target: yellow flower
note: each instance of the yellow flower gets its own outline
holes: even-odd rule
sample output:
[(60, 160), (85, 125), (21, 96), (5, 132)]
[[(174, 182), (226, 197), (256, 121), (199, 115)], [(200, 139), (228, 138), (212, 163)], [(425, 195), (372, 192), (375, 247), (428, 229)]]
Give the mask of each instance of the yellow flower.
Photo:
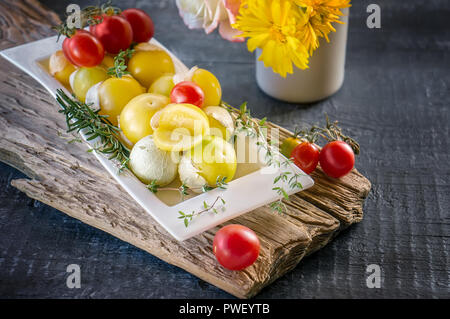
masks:
[(309, 55), (307, 50), (297, 35), (297, 28), (298, 24), (305, 20), (305, 14), (303, 10), (299, 10), (295, 5), (293, 0), (247, 0), (242, 2), (236, 22), (233, 27), (241, 31), (241, 36), (248, 38), (247, 44), (248, 50), (252, 52), (257, 48), (262, 48), (262, 53), (258, 60), (263, 61), (266, 67), (272, 67), (273, 71), (285, 77), (287, 73), (293, 73), (293, 68), (292, 63), (300, 69), (304, 69), (308, 67), (308, 61)]
[(257, 48), (262, 48), (262, 53), (258, 60), (263, 60), (265, 67), (272, 67), (273, 71), (285, 77), (287, 73), (293, 73), (293, 64), (300, 69), (308, 69), (308, 59), (319, 46), (319, 38), (322, 37), (329, 41), (328, 34), (335, 31), (332, 23), (341, 23), (340, 18), (342, 14), (341, 9), (350, 7), (350, 0), (242, 0), (234, 28), (242, 32), (239, 36), (248, 38), (247, 44), (248, 50), (252, 52)]
[(332, 25), (332, 23), (341, 23), (340, 18), (342, 15), (341, 9), (350, 7), (350, 0), (295, 0), (295, 4), (308, 16), (308, 19), (301, 21), (297, 26), (297, 36), (308, 49), (309, 54), (311, 54), (319, 47), (319, 37), (324, 37), (329, 42), (328, 34), (332, 31), (336, 31)]

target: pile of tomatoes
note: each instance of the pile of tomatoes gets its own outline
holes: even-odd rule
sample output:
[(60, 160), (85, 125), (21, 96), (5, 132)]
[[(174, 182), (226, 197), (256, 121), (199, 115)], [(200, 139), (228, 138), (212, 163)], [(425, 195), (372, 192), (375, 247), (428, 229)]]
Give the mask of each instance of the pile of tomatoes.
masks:
[(99, 23), (91, 25), (89, 31), (82, 29), (75, 31), (73, 35), (65, 39), (62, 46), (65, 57), (74, 65), (80, 67), (93, 67), (99, 65), (104, 58), (105, 53), (116, 54), (123, 50), (128, 49), (133, 41), (137, 43), (149, 41), (153, 37), (154, 31), (154, 26), (151, 18), (143, 10), (132, 8), (123, 11), (120, 15), (111, 15), (103, 14), (97, 17)]
[[(73, 32), (63, 41), (62, 50), (54, 53), (50, 59), (49, 72), (67, 88), (71, 88), (77, 99), (98, 110), (99, 114), (106, 115), (112, 124), (120, 127), (123, 141), (131, 148), (146, 137), (152, 135), (156, 145), (163, 151), (177, 151), (166, 131), (177, 125), (187, 126), (193, 118), (198, 118), (211, 128), (221, 132), (230, 129), (217, 116), (213, 117), (208, 112), (220, 105), (222, 92), (219, 81), (211, 72), (195, 67), (179, 81), (174, 82), (175, 69), (173, 61), (167, 52), (149, 43), (154, 33), (154, 26), (151, 17), (142, 10), (132, 8), (116, 14), (104, 14), (94, 17), (97, 21), (91, 25), (88, 30), (80, 29)], [(253, 264), (259, 255), (260, 243), (255, 233), (247, 227), (239, 225), (228, 225), (217, 231), (213, 244), (213, 251), (219, 263), (224, 267), (231, 270), (241, 270)], [(112, 70), (116, 70), (119, 66), (128, 72), (123, 76), (109, 74)], [(159, 112), (157, 127), (151, 125), (152, 117)], [(189, 150), (193, 145), (183, 145), (182, 151)], [(224, 174), (223, 163), (218, 172)], [(207, 169), (212, 174), (217, 170)], [(216, 180), (216, 175), (208, 179)]]

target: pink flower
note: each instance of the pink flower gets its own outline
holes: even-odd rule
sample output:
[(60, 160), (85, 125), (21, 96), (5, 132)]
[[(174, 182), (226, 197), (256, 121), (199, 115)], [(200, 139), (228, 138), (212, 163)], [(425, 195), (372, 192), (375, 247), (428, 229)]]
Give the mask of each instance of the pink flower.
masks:
[(244, 42), (245, 38), (239, 37), (235, 38), (234, 36), (240, 34), (240, 31), (234, 29), (230, 26), (235, 22), (239, 9), (241, 0), (176, 0), (176, 2), (180, 15), (183, 19), (185, 24), (191, 29), (203, 28), (207, 34), (211, 33), (219, 26), (219, 34), (226, 40), (234, 42)]

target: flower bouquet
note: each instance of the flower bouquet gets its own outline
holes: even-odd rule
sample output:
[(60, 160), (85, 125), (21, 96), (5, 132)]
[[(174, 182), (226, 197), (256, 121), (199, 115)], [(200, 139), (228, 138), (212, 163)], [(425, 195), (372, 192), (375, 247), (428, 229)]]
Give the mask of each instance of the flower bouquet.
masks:
[(214, 1), (202, 0), (195, 1), (177, 0), (177, 4), (184, 21), (190, 28), (204, 28), (206, 33), (211, 33), (217, 26), (222, 37), (228, 40), (244, 42), (247, 37), (247, 47), (250, 52), (256, 51), (257, 60), (256, 73), (257, 81), (262, 90), (274, 97), (291, 102), (309, 102), (322, 99), (336, 92), (342, 84), (344, 76), (345, 53), (347, 34), (348, 9), (351, 5), (349, 0), (229, 0), (218, 0)]

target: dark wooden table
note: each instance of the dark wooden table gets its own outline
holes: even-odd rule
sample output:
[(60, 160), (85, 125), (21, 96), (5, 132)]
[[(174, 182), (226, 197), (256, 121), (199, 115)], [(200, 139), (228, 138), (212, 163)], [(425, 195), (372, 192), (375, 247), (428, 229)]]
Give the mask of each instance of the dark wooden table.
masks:
[[(216, 34), (207, 36), (201, 31), (190, 31), (183, 25), (172, 0), (159, 1), (120, 1), (120, 7), (139, 7), (150, 13), (156, 25), (156, 37), (188, 65), (199, 65), (211, 70), (220, 78), (226, 100), (235, 105), (246, 99), (256, 116), (266, 116), (276, 123), (289, 128), (322, 121), (325, 112), (342, 124), (361, 143), (362, 153), (358, 158), (356, 166), (373, 184), (365, 209), (365, 217), (362, 223), (352, 226), (325, 248), (305, 259), (297, 268), (262, 291), (256, 298), (389, 298), (450, 297), (449, 241), (450, 229), (450, 111), (450, 29), (448, 25), (450, 6), (447, 0), (413, 1), (377, 1), (382, 11), (382, 29), (366, 28), (366, 6), (374, 1), (355, 1), (351, 11), (345, 84), (342, 89), (330, 99), (311, 105), (286, 104), (269, 98), (257, 88), (254, 76), (254, 58), (242, 44), (227, 43)], [(19, 171), (0, 163), (0, 181), (3, 190), (0, 195), (0, 297), (117, 298), (226, 298), (231, 296), (195, 277), (101, 231), (86, 225), (34, 200), (10, 186), (10, 180), (24, 176)], [(77, 263), (83, 268), (81, 289), (68, 289), (66, 285), (66, 266)], [(369, 289), (366, 284), (366, 267), (371, 264), (380, 265), (382, 272), (381, 288)], [(44, 1), (49, 8), (61, 13), (71, 1)], [(77, 1), (83, 6), (89, 1)]]

